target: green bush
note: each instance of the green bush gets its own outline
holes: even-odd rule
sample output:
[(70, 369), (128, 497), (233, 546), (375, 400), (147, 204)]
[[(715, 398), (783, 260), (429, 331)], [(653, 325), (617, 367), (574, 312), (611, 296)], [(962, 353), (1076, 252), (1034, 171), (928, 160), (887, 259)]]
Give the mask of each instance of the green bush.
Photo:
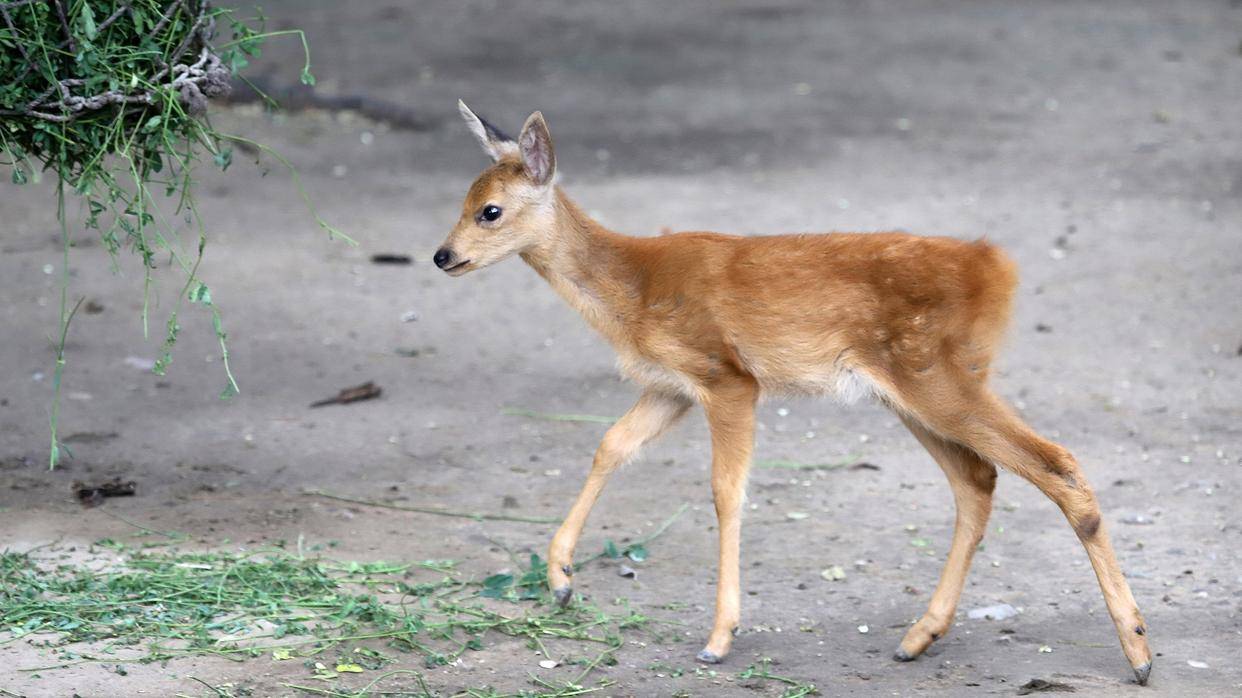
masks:
[[(221, 170), (230, 167), (233, 141), (271, 152), (257, 143), (215, 130), (207, 116), (208, 99), (227, 95), (232, 80), (260, 50), (263, 39), (284, 33), (305, 38), (299, 30), (263, 33), (261, 16), (255, 26), (238, 18), (233, 10), (213, 7), (207, 0), (0, 0), (0, 165), (10, 166), (12, 182), (22, 184), (46, 171), (57, 179), (57, 215), (62, 224), (64, 250), (59, 344), (53, 385), (51, 465), (56, 465), (62, 447), (56, 438), (60, 385), (64, 363), (64, 337), (74, 313), (68, 302), (68, 257), (72, 239), (65, 220), (65, 197), (67, 190), (85, 200), (86, 228), (97, 233), (114, 259), (126, 248), (138, 255), (144, 270), (143, 324), (147, 326), (148, 293), (157, 260), (167, 257), (185, 276), (184, 289), (170, 314), (156, 372), (166, 370), (179, 329), (177, 314), (182, 299), (208, 307), (221, 348), (227, 380), (225, 398), (238, 390), (228, 366), (226, 335), (208, 289), (196, 273), (207, 238), (195, 206), (193, 170), (200, 156), (206, 154)], [(185, 250), (173, 225), (183, 217), (198, 228), (198, 249)], [(300, 76), (304, 83), (313, 84), (308, 53)], [(315, 216), (330, 234), (337, 233)]]

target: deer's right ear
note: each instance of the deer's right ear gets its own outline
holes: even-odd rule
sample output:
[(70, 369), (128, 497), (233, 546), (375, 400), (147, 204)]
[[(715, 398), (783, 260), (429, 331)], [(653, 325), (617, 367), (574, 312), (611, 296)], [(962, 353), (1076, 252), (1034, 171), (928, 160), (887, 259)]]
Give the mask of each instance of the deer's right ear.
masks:
[(518, 148), (516, 142), (497, 128), (474, 113), (463, 101), (459, 99), (458, 108), (460, 113), (469, 128), (485, 151), (494, 161), (498, 161), (505, 155), (518, 153)]

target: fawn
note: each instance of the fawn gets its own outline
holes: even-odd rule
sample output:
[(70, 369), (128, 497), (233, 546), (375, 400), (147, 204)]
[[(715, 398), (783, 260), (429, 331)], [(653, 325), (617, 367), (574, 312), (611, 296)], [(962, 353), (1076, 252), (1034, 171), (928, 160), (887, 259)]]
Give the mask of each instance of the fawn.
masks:
[(547, 125), (539, 111), (528, 117), (516, 142), (458, 102), (464, 119), (493, 162), (471, 185), (459, 220), (432, 261), (451, 276), (459, 276), (518, 254), (616, 348), (621, 371), (644, 387), (639, 401), (604, 434), (583, 489), (553, 539), (548, 554), (548, 583), (561, 605), (571, 598), (572, 555), (589, 513), (611, 473), (698, 403), (705, 409), (712, 443), (711, 483), (719, 526), (719, 571), (714, 626), (698, 660), (715, 664), (728, 654), (738, 624), (740, 511), (752, 452), (755, 406), (761, 393), (832, 394), (847, 402), (870, 394), (891, 408), (943, 469), (956, 501), (956, 524), (947, 561), (926, 613), (907, 631), (893, 658), (911, 661), (950, 629), (973, 554), (985, 532), (999, 465), (1029, 480), (1061, 508), (1088, 554), (1125, 653), (1141, 685), (1152, 669), (1145, 622), (1117, 563), (1093, 492), (1071, 453), (1037, 434), (987, 387), (989, 365), (1008, 319), (1017, 278), (1015, 265), (991, 243), (893, 233), (739, 237), (700, 231), (640, 239), (612, 232), (588, 217), (556, 184), (556, 157)]

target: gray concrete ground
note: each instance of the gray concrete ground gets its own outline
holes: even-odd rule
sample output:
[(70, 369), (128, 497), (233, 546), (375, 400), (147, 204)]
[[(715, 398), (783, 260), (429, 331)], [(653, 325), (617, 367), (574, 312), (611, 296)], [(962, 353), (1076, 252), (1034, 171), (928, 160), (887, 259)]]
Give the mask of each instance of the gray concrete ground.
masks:
[[(347, 114), (306, 113), (268, 117), (249, 107), (217, 110), (216, 124), (271, 144), (297, 164), (321, 213), (360, 241), (357, 249), (322, 239), (281, 171), (238, 162), (225, 174), (206, 174), (200, 191), (212, 238), (202, 273), (225, 312), (242, 396), (228, 403), (215, 399), (223, 381), (207, 317), (189, 314), (171, 373), (164, 379), (126, 366), (125, 357), (154, 357), (157, 343), (140, 337), (140, 277), (131, 259), (113, 276), (98, 244), (74, 251), (73, 289), (105, 307), (76, 321), (70, 339), (63, 427), (77, 456), (52, 474), (44, 467), (56, 282), (43, 268), (59, 261), (48, 185), (0, 192), (0, 468), (2, 545), (19, 550), (59, 539), (70, 544), (131, 531), (108, 512), (151, 527), (192, 531), (204, 544), (297, 538), (342, 540), (338, 555), (359, 558), (454, 558), (483, 574), (508, 563), (494, 543), (542, 552), (552, 526), (455, 520), (323, 502), (299, 494), (306, 487), (372, 498), (472, 509), (497, 509), (509, 495), (527, 515), (561, 516), (581, 482), (603, 425), (534, 421), (502, 414), (503, 407), (619, 415), (637, 392), (615, 376), (611, 351), (519, 260), (454, 281), (424, 262), (455, 220), (461, 196), (485, 160), (454, 114), (457, 97), (510, 130), (536, 108), (548, 116), (568, 191), (610, 227), (645, 236), (667, 227), (744, 233), (894, 229), (992, 239), (1008, 249), (1024, 270), (1014, 325), (994, 382), (1037, 428), (1073, 449), (1096, 486), (1117, 551), (1148, 621), (1156, 658), (1151, 687), (1134, 687), (1084, 553), (1058, 511), (1025, 482), (1003, 475), (985, 549), (978, 555), (954, 630), (916, 663), (889, 660), (905, 626), (922, 612), (949, 541), (954, 514), (942, 474), (892, 416), (874, 404), (847, 410), (823, 401), (774, 401), (762, 407), (757, 456), (816, 463), (858, 456), (882, 469), (817, 473), (756, 469), (743, 534), (744, 629), (717, 677), (695, 676), (693, 656), (710, 626), (715, 551), (705, 426), (696, 415), (616, 476), (591, 519), (582, 549), (645, 532), (685, 501), (694, 507), (656, 544), (636, 583), (600, 566), (578, 575), (577, 589), (598, 598), (621, 597), (685, 623), (685, 643), (628, 645), (606, 676), (615, 695), (776, 695), (772, 684), (746, 688), (733, 675), (758, 657), (773, 657), (781, 674), (815, 682), (826, 695), (1010, 695), (1032, 677), (1066, 682), (1085, 695), (1226, 695), (1240, 692), (1242, 488), (1242, 118), (1242, 7), (1219, 0), (1169, 3), (631, 2), (278, 2), (264, 3), (274, 26), (307, 29), (323, 91), (379, 97), (412, 108), (428, 128), (402, 132)], [(124, 678), (92, 664), (32, 677), (8, 670), (48, 660), (34, 646), (0, 646), (0, 688), (29, 695), (203, 695), (189, 674), (275, 696), (300, 667), (199, 660), (132, 669)], [(529, 690), (528, 670), (563, 679), (517, 643), (500, 644), (459, 665), (428, 671), (428, 683), (443, 693), (486, 683), (503, 690)], [(116, 474), (139, 481), (139, 496), (84, 511), (70, 500), (69, 483)], [(310, 401), (371, 378), (384, 387), (382, 399), (311, 412)], [(255, 71), (295, 80), (297, 47), (275, 41)], [(1005, 601), (1023, 612), (1007, 621), (968, 620), (963, 611)], [(371, 266), (370, 253), (413, 252), (414, 268)], [(839, 563), (846, 579), (826, 582), (819, 571)], [(176, 291), (161, 285), (156, 319)], [(657, 663), (686, 670), (674, 680)]]

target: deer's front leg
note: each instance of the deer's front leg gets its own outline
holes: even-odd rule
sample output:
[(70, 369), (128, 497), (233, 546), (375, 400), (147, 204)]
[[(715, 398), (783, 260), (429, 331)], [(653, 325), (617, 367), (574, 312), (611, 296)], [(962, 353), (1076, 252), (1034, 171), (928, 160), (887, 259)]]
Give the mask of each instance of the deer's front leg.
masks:
[(573, 553), (590, 511), (612, 472), (635, 455), (639, 449), (683, 415), (691, 403), (684, 397), (649, 391), (643, 394), (635, 405), (608, 430), (595, 454), (592, 468), (582, 489), (568, 515), (551, 542), (548, 558), (548, 575), (549, 585), (559, 603), (565, 606), (572, 594), (571, 582)]
[(706, 646), (698, 655), (700, 662), (717, 663), (727, 655), (740, 620), (740, 575), (739, 571), (741, 510), (753, 447), (754, 410), (759, 388), (750, 377), (736, 377), (716, 387), (703, 400), (711, 432), (713, 453), (712, 485), (719, 530), (719, 572), (714, 626)]

